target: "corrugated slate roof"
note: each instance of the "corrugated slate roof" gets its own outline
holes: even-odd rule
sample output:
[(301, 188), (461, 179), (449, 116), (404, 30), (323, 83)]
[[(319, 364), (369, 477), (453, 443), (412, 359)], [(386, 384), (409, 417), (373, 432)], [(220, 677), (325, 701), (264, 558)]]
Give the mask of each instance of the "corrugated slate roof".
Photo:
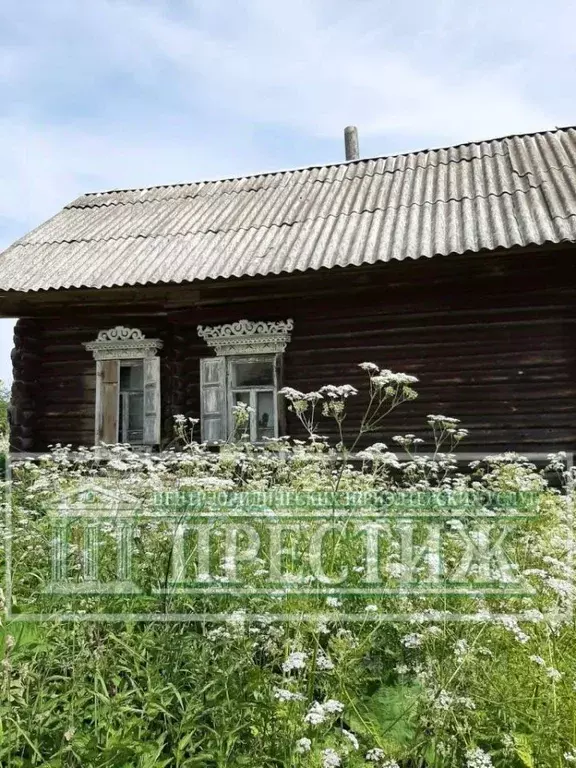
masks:
[(0, 290), (34, 291), (45, 289), (131, 285), (272, 274), (484, 250), (576, 241), (576, 129), (569, 128), (421, 152), (223, 180), (84, 195), (0, 254)]

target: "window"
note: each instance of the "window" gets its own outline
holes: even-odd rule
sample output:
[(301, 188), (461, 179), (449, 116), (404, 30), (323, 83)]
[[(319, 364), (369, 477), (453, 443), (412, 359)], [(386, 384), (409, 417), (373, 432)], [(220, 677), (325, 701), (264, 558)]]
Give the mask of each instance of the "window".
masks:
[[(249, 437), (252, 442), (261, 442), (265, 439), (277, 436), (278, 423), (277, 414), (277, 391), (275, 369), (275, 359), (255, 360), (239, 358), (228, 360), (228, 376), (231, 407), (243, 403), (251, 408), (250, 419), (248, 427)], [(230, 425), (233, 429), (233, 413), (229, 417)]]
[(119, 326), (99, 333), (96, 341), (86, 343), (85, 347), (92, 352), (96, 362), (95, 443), (128, 443), (134, 446), (153, 446), (160, 443), (160, 361), (156, 354), (163, 344), (157, 339), (146, 339), (140, 330)]
[(217, 356), (204, 358), (200, 362), (202, 440), (209, 442), (216, 442), (228, 439), (234, 432), (233, 407), (243, 402), (251, 408), (247, 430), (250, 441), (257, 443), (279, 435), (280, 412), (277, 393), (281, 385), (282, 355), (290, 336), (294, 321), (272, 322), (251, 322), (243, 319), (237, 323), (220, 326), (199, 326), (198, 332), (216, 351)]
[(119, 407), (118, 430), (118, 442), (136, 444), (142, 444), (144, 436), (144, 398), (143, 361), (133, 361), (131, 362), (121, 362), (119, 372)]

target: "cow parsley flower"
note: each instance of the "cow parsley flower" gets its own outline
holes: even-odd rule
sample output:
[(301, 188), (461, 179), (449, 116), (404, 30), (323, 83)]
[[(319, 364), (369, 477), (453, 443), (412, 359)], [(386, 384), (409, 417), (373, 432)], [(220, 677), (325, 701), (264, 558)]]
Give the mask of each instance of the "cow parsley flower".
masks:
[(307, 658), (307, 654), (303, 652), (296, 651), (289, 654), (288, 658), (282, 663), (282, 668), (285, 673), (289, 673), (294, 670), (301, 670), (305, 668)]
[(454, 698), (451, 694), (446, 691), (442, 689), (439, 692), (437, 696), (433, 702), (433, 708), (440, 710), (447, 710), (451, 709), (454, 704)]
[(355, 387), (348, 385), (334, 386), (336, 385), (327, 385), (320, 388), (319, 392), (325, 397), (332, 399), (346, 399), (350, 396), (357, 395), (358, 391)]
[(367, 761), (377, 763), (380, 768), (399, 768), (398, 764), (395, 760), (387, 759), (383, 750), (379, 748), (373, 748), (366, 753), (365, 758)]
[(466, 756), (466, 768), (493, 768), (493, 764), (490, 755), (478, 747), (467, 751)]
[(337, 700), (333, 699), (328, 699), (322, 706), (325, 712), (332, 713), (341, 713), (344, 709), (344, 704)]
[(330, 748), (322, 750), (322, 768), (338, 768), (341, 764), (341, 759), (337, 752)]
[(458, 662), (460, 662), (468, 655), (469, 651), (469, 645), (465, 639), (460, 639), (455, 642), (454, 648), (454, 654)]
[(282, 702), (293, 701), (303, 701), (305, 698), (301, 693), (293, 692), (286, 689), (279, 688), (275, 687), (274, 690), (274, 698)]
[(324, 722), (326, 718), (326, 713), (322, 705), (318, 702), (314, 701), (310, 707), (307, 713), (304, 717), (304, 722), (310, 725), (315, 726), (320, 724)]
[(316, 663), (317, 669), (323, 671), (330, 671), (334, 669), (334, 664), (325, 654), (321, 653), (317, 655)]
[(456, 701), (461, 706), (465, 709), (470, 710), (475, 710), (476, 706), (475, 702), (469, 697), (458, 697)]
[(317, 701), (313, 702), (303, 720), (310, 725), (315, 726), (324, 722), (328, 714), (337, 714), (342, 712), (345, 706), (340, 702), (334, 699), (330, 699), (321, 704)]
[(556, 682), (560, 681), (562, 677), (562, 673), (560, 671), (553, 667), (547, 667), (546, 671), (546, 675), (555, 682)]
[(371, 378), (372, 383), (379, 388), (387, 387), (396, 385), (401, 386), (409, 385), (418, 382), (418, 378), (415, 376), (402, 373), (395, 373), (388, 369), (383, 369), (376, 375)]
[(358, 367), (365, 371), (373, 373), (377, 373), (380, 371), (379, 367), (375, 364), (371, 362), (362, 362), (364, 363), (360, 363)]
[(401, 638), (401, 642), (404, 647), (409, 648), (414, 648), (418, 647), (422, 645), (422, 635), (416, 633), (412, 633), (405, 636)]
[(352, 732), (348, 731), (344, 728), (342, 731), (343, 736), (349, 740), (355, 750), (359, 750), (359, 743), (357, 737)]
[(296, 743), (296, 752), (300, 754), (304, 754), (310, 751), (311, 747), (311, 743), (312, 743), (310, 739), (306, 737), (301, 737)]
[(524, 644), (528, 642), (530, 638), (527, 634), (522, 631), (518, 625), (517, 620), (512, 617), (504, 617), (500, 619), (501, 624), (513, 634), (515, 638), (519, 643)]

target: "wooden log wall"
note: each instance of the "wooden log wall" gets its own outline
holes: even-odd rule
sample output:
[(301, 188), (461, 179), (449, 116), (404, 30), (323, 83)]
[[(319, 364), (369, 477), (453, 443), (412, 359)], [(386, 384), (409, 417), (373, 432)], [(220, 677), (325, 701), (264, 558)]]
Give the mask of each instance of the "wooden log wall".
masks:
[[(349, 400), (345, 433), (348, 441), (353, 441), (366, 405), (367, 377), (357, 366), (364, 361), (418, 376), (420, 397), (391, 414), (378, 432), (363, 442), (382, 440), (392, 445), (391, 438), (396, 434), (416, 433), (426, 438), (426, 416), (432, 413), (458, 417), (471, 434), (465, 444), (468, 451), (520, 450), (537, 452), (576, 448), (576, 409), (575, 286), (572, 265), (550, 257), (536, 259), (530, 264), (513, 259), (487, 265), (478, 260), (470, 264), (446, 265), (411, 263), (407, 265), (386, 265), (380, 270), (348, 278), (342, 273), (321, 273), (260, 289), (240, 302), (223, 289), (211, 292), (202, 307), (173, 313), (168, 319), (184, 336), (189, 325), (183, 372), (188, 384), (184, 410), (197, 416), (199, 407), (198, 369), (200, 356), (211, 353), (196, 335), (196, 324), (230, 322), (245, 317), (252, 319), (294, 319), (295, 329), (284, 359), (284, 383), (302, 391), (315, 390), (327, 383), (352, 384), (360, 390), (360, 395)], [(288, 413), (288, 432), (293, 435), (303, 435), (293, 415)], [(328, 420), (321, 421), (321, 433), (337, 438), (334, 425)]]
[[(29, 377), (33, 372), (35, 384), (34, 399), (29, 402), (26, 410), (34, 414), (34, 430), (30, 430), (27, 442), (23, 443), (20, 430), (11, 429), (11, 442), (14, 450), (38, 451), (45, 450), (49, 444), (93, 445), (95, 422), (96, 366), (91, 352), (86, 351), (82, 343), (95, 340), (98, 331), (120, 324), (141, 329), (146, 336), (164, 339), (162, 318), (130, 314), (130, 306), (123, 310), (98, 313), (93, 310), (78, 312), (65, 317), (57, 317), (36, 321), (33, 331), (27, 327), (26, 333), (19, 342), (21, 348), (28, 350), (32, 343), (37, 349), (34, 365), (29, 367)], [(29, 387), (28, 380), (24, 380), (22, 374), (16, 379), (16, 367), (14, 373), (13, 398), (21, 399), (21, 393)]]
[[(284, 384), (303, 390), (316, 389), (327, 383), (355, 385), (363, 394), (350, 400), (346, 429), (347, 440), (353, 439), (366, 402), (365, 375), (356, 366), (366, 360), (420, 377), (419, 399), (398, 409), (370, 439), (390, 443), (392, 435), (412, 432), (426, 437), (426, 414), (439, 413), (460, 418), (471, 434), (465, 445), (468, 451), (547, 451), (576, 448), (576, 351), (574, 340), (576, 313), (573, 250), (555, 252), (442, 258), (283, 276), (214, 282), (193, 286), (142, 288), (127, 305), (117, 290), (86, 292), (85, 307), (75, 309), (73, 316), (46, 306), (41, 310), (51, 318), (29, 329), (21, 346), (37, 347), (38, 362), (25, 375), (18, 357), (17, 397), (23, 387), (43, 393), (31, 410), (35, 417), (33, 444), (37, 450), (52, 442), (91, 444), (93, 437), (95, 379), (93, 359), (81, 344), (96, 337), (97, 330), (121, 323), (141, 328), (148, 336), (162, 337), (162, 400), (164, 437), (170, 439), (174, 413), (199, 416), (199, 358), (213, 353), (197, 335), (197, 325), (233, 322), (242, 318), (267, 320), (293, 318), (296, 326), (284, 360)], [(301, 433), (292, 415), (288, 414), (288, 431), (294, 435)], [(16, 447), (23, 447), (22, 430), (12, 430)], [(321, 432), (335, 436), (329, 422), (322, 422)], [(31, 444), (31, 426), (27, 426), (27, 446)]]
[(18, 450), (31, 451), (36, 450), (36, 436), (38, 432), (38, 423), (43, 410), (43, 401), (39, 375), (42, 351), (41, 344), (41, 324), (35, 319), (22, 318), (16, 324), (14, 330), (14, 347), (11, 354), (13, 377), (9, 414), (11, 441)]

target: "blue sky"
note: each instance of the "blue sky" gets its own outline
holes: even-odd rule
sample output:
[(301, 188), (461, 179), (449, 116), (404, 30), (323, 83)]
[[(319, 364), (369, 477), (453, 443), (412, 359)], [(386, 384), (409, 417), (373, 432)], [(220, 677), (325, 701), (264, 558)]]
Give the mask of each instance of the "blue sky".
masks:
[[(576, 6), (568, 0), (481, 0), (423, 0), (401, 3), (382, 0), (91, 0), (21, 0), (0, 5), (0, 250), (84, 191), (187, 181), (333, 161), (343, 157), (342, 130), (349, 123), (359, 125), (362, 155), (371, 156), (576, 123), (576, 48), (573, 41)], [(0, 321), (0, 378), (10, 379), (11, 321)]]

